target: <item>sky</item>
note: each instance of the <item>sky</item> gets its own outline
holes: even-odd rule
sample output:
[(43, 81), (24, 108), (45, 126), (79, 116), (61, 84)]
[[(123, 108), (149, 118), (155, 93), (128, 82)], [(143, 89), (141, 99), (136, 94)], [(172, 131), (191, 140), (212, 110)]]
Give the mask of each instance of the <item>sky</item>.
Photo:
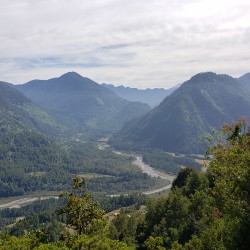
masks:
[(211, 71), (218, 73), (228, 74), (234, 77), (238, 77), (250, 71), (250, 0), (69, 0), (0, 0), (0, 80), (17, 84), (24, 83), (33, 79), (47, 79), (59, 76), (70, 71), (74, 71), (99, 83), (109, 83), (140, 88), (150, 88), (161, 87), (168, 88), (185, 81), (197, 73)]

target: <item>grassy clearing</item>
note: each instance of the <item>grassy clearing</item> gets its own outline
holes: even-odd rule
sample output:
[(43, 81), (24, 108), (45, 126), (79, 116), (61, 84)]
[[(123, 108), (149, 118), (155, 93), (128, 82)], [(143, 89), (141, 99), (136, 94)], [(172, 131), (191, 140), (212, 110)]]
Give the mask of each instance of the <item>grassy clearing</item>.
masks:
[(104, 178), (108, 177), (111, 178), (115, 178), (115, 176), (110, 175), (106, 175), (94, 173), (88, 173), (84, 174), (81, 174), (77, 176), (87, 179), (90, 179), (103, 177)]

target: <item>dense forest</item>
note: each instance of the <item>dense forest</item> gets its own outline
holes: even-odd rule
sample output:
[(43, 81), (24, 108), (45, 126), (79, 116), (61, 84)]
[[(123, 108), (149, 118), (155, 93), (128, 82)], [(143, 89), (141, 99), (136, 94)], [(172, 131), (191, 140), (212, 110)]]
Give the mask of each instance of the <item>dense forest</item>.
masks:
[[(110, 150), (98, 150), (95, 144), (72, 140), (56, 143), (45, 136), (30, 132), (9, 133), (8, 131), (2, 131), (0, 137), (0, 173), (1, 177), (0, 184), (0, 193), (1, 197), (17, 196), (19, 195), (30, 194), (34, 192), (51, 191), (59, 192), (64, 189), (69, 190), (71, 185), (71, 179), (76, 175), (90, 176), (88, 183), (89, 191), (107, 193), (120, 192), (139, 191), (160, 185), (161, 180), (151, 178), (147, 175), (142, 173), (137, 167), (132, 165), (133, 157), (124, 156), (115, 154)], [(91, 179), (92, 173), (96, 177)]]
[(190, 168), (194, 168), (198, 170), (201, 170), (201, 165), (198, 163), (193, 159), (189, 157), (180, 155), (174, 156), (169, 153), (165, 152), (162, 150), (151, 150), (153, 151), (148, 151), (143, 154), (143, 161), (153, 167), (164, 171), (169, 173), (178, 174), (181, 168), (181, 166), (189, 167)]
[(167, 196), (156, 200), (152, 199), (148, 201), (146, 213), (134, 207), (121, 209), (115, 217), (109, 221), (104, 217), (105, 213), (99, 203), (95, 201), (86, 189), (85, 180), (79, 177), (74, 179), (72, 192), (66, 192), (61, 195), (66, 201), (57, 211), (57, 215), (64, 216), (64, 221), (67, 225), (58, 238), (49, 238), (44, 228), (28, 231), (22, 236), (13, 236), (9, 233), (0, 234), (0, 249), (135, 249), (158, 250), (171, 249), (177, 250), (202, 249), (249, 249), (250, 243), (249, 233), (250, 229), (250, 185), (250, 130), (246, 131), (246, 120), (242, 119), (230, 126), (224, 125), (221, 136), (214, 138), (216, 145), (210, 149), (211, 162), (206, 172), (202, 173), (190, 168), (182, 169), (173, 183), (171, 193)]

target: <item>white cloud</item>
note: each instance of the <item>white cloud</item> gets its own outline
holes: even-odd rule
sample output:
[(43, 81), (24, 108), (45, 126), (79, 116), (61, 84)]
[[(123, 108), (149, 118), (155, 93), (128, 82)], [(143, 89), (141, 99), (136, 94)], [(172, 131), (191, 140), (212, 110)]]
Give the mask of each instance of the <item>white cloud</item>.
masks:
[(1, 0), (0, 5), (0, 79), (6, 81), (20, 83), (36, 78), (45, 79), (73, 70), (78, 72), (99, 82), (121, 83), (132, 86), (143, 87), (168, 87), (186, 80), (194, 74), (203, 71), (215, 71), (219, 73), (226, 73), (238, 76), (249, 71), (248, 65), (250, 60), (247, 56), (250, 52), (249, 40), (250, 32), (250, 3), (246, 0), (156, 0), (73, 0), (69, 1), (65, 0)]

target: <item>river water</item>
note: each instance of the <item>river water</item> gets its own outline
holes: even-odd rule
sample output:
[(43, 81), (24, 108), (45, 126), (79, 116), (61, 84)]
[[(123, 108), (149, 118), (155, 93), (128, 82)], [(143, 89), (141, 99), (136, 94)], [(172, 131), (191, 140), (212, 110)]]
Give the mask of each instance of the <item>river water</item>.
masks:
[(148, 195), (161, 192), (165, 190), (167, 190), (171, 188), (173, 180), (174, 180), (176, 176), (175, 175), (171, 175), (164, 172), (159, 171), (153, 168), (149, 165), (143, 162), (142, 157), (138, 156), (134, 156), (136, 157), (136, 160), (132, 163), (139, 167), (143, 173), (145, 173), (152, 177), (164, 179), (169, 181), (169, 184), (158, 189), (154, 189), (142, 192), (143, 194)]
[[(137, 155), (123, 153), (119, 151), (111, 151), (116, 154), (128, 156), (132, 156), (136, 158), (133, 163), (134, 165), (138, 166), (143, 173), (145, 173), (150, 176), (155, 178), (159, 178), (164, 179), (169, 181), (169, 184), (165, 186), (161, 187), (163, 188), (148, 190), (141, 193), (147, 195), (158, 193), (161, 192), (165, 190), (171, 189), (172, 183), (173, 181), (176, 177), (176, 175), (172, 175), (155, 169), (153, 168), (149, 165), (143, 162), (142, 157), (140, 156), (135, 156)], [(108, 138), (103, 138), (98, 141), (98, 149), (101, 150), (105, 150), (105, 149), (110, 147), (108, 143)], [(118, 196), (116, 195), (111, 195), (114, 196)]]
[(31, 203), (38, 200), (43, 200), (52, 198), (56, 199), (60, 197), (56, 196), (42, 196), (40, 197), (29, 197), (21, 198), (5, 204), (2, 204), (0, 205), (0, 209), (13, 208), (19, 208), (24, 205)]
[[(147, 191), (142, 192), (142, 194), (148, 195), (157, 193), (170, 189), (173, 181), (176, 177), (175, 175), (171, 175), (167, 173), (160, 171), (157, 170), (153, 168), (149, 165), (143, 162), (142, 157), (131, 154), (128, 154), (117, 151), (112, 151), (113, 153), (121, 155), (132, 156), (136, 158), (133, 163), (134, 165), (138, 166), (143, 173), (145, 173), (151, 177), (164, 179), (169, 181), (169, 184), (158, 189), (147, 190)], [(18, 199), (8, 203), (0, 205), (0, 209), (11, 208), (18, 208), (24, 205), (35, 201), (39, 199), (44, 200), (44, 199), (55, 198), (59, 198), (56, 196), (43, 196), (39, 197), (29, 197)], [(104, 150), (109, 147), (108, 142), (108, 138), (102, 138), (98, 143), (98, 149), (100, 150)], [(120, 196), (115, 194), (113, 195), (109, 195), (112, 196)]]

